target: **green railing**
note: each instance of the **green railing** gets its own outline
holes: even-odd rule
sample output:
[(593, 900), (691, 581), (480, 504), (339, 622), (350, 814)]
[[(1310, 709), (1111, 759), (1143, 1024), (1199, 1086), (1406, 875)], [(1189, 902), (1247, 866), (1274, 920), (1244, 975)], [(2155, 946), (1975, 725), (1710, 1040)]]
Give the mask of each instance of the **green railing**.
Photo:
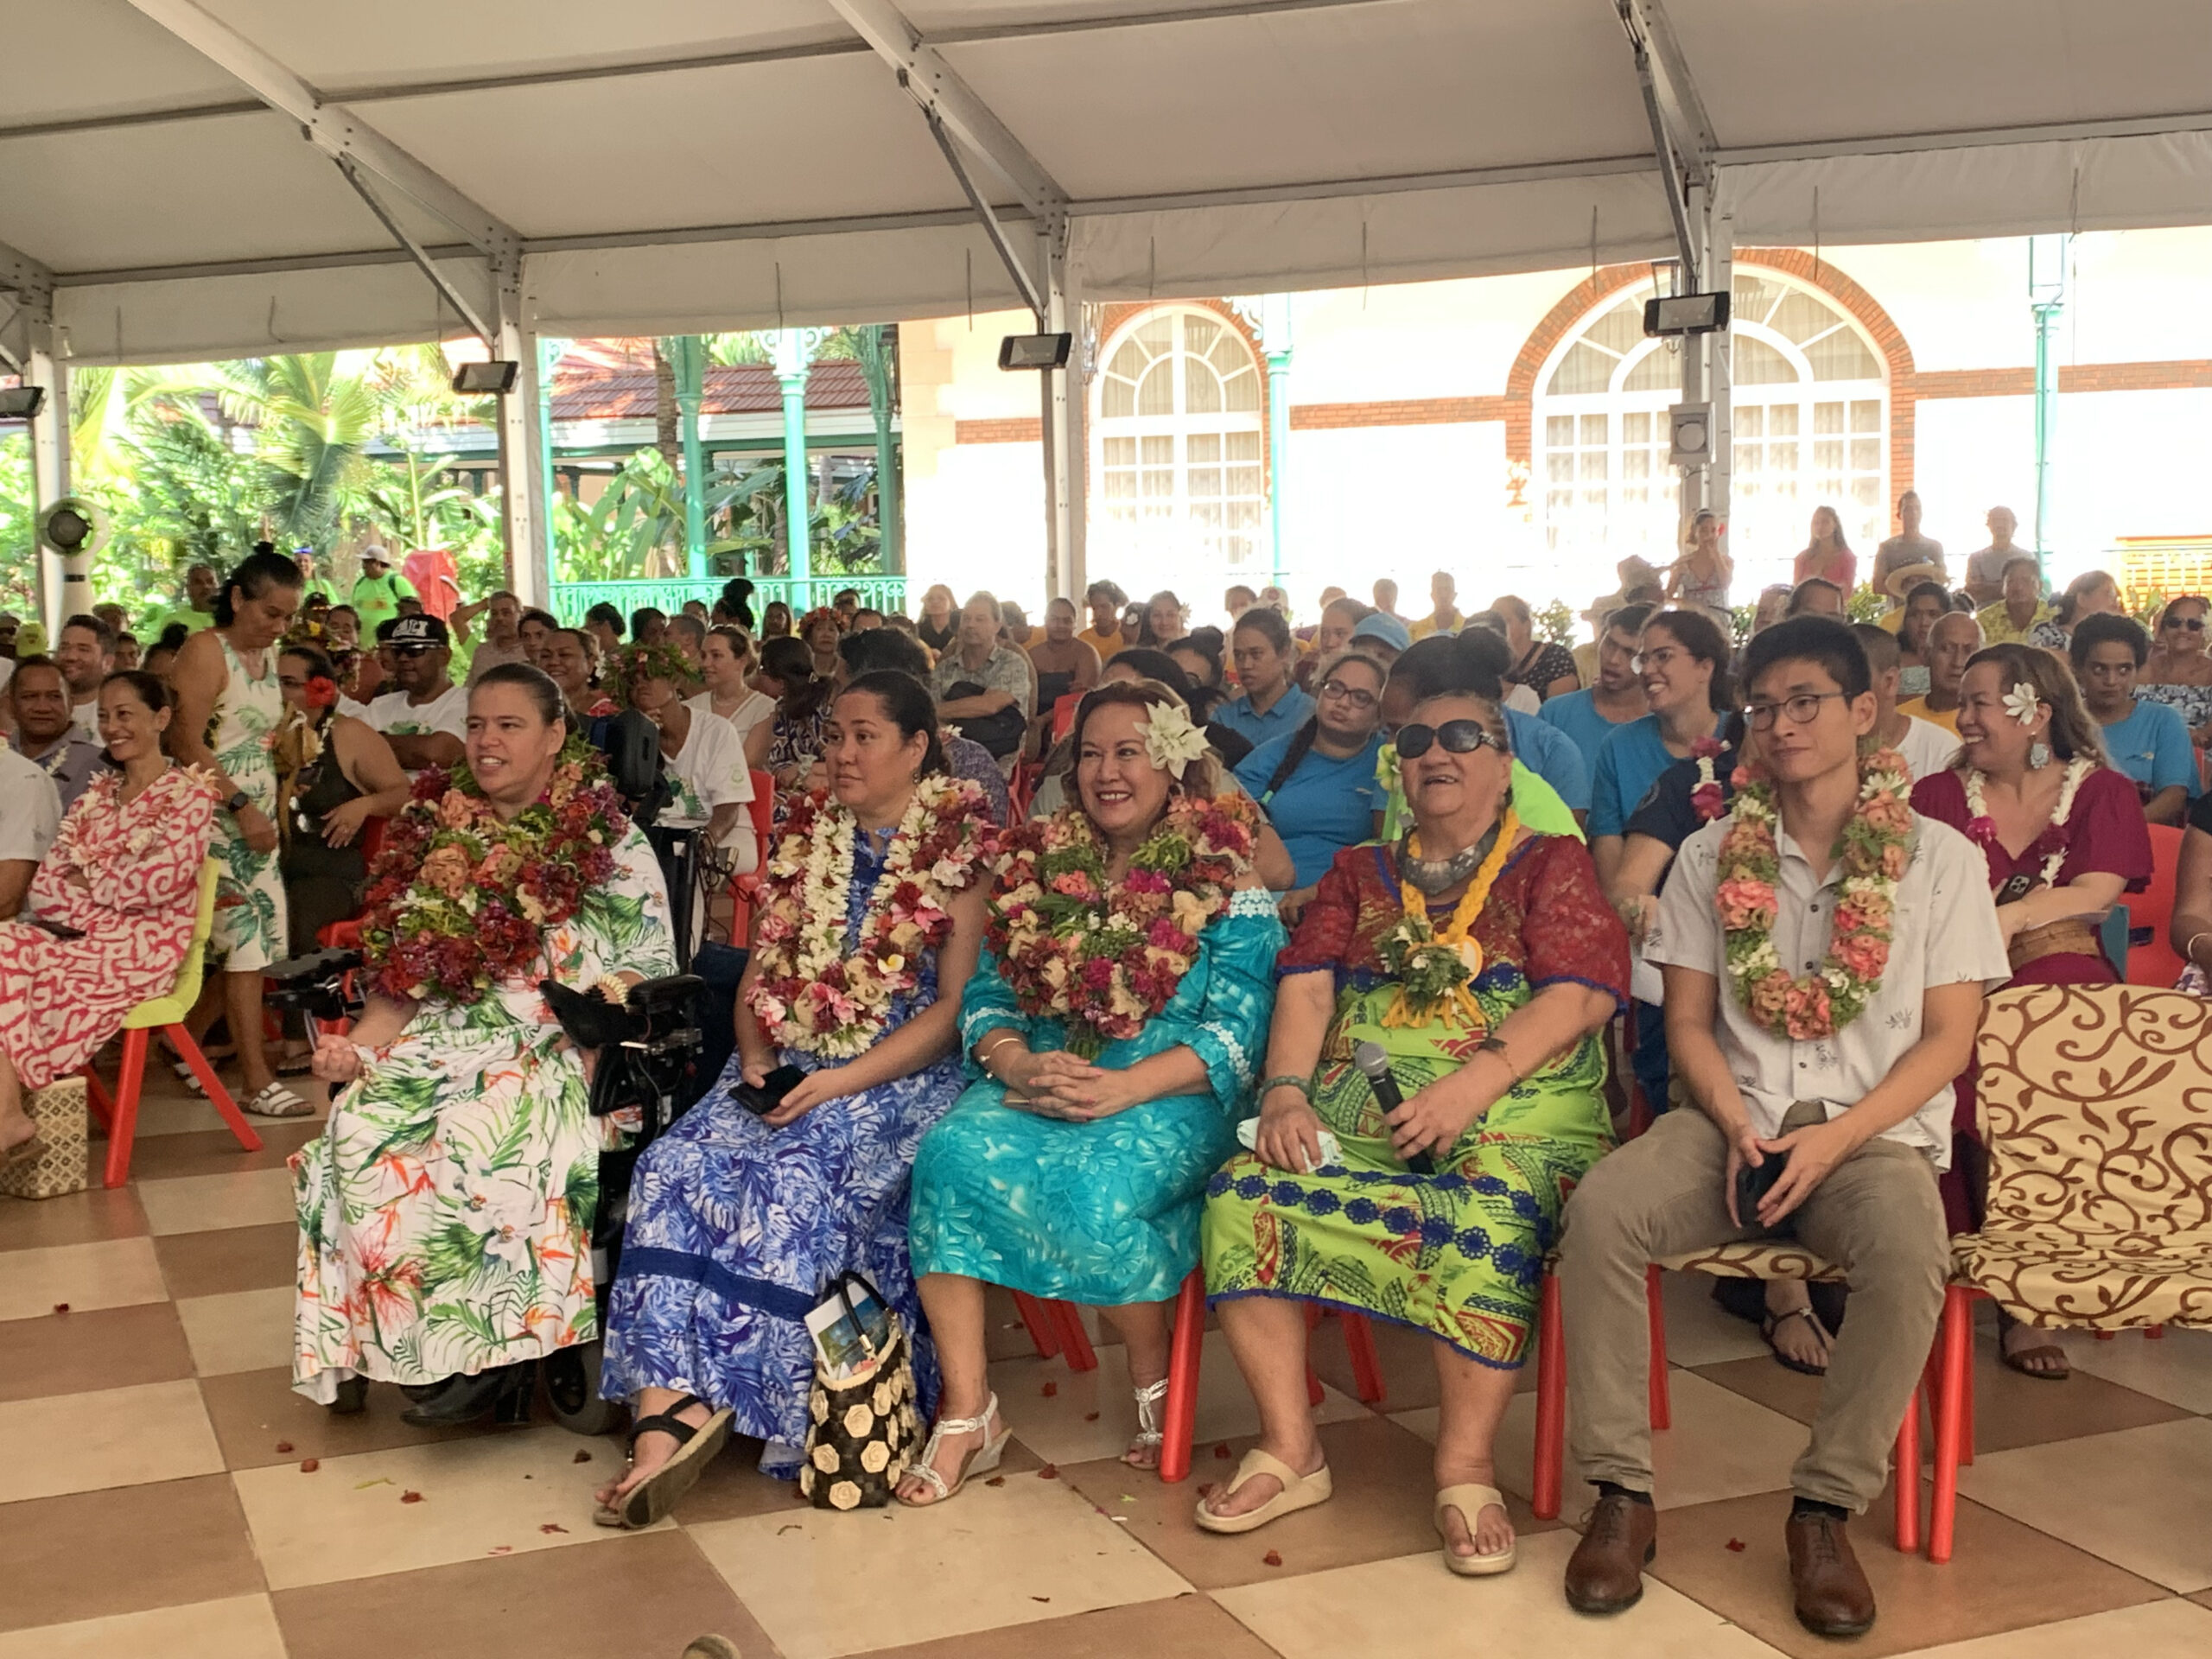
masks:
[[(553, 610), (566, 622), (578, 625), (589, 607), (602, 602), (614, 606), (626, 619), (636, 609), (651, 606), (674, 615), (687, 601), (696, 599), (711, 607), (721, 594), (724, 579), (668, 578), (555, 583)], [(750, 604), (757, 619), (769, 601), (782, 601), (800, 614), (811, 604), (827, 604), (835, 594), (849, 588), (859, 591), (861, 605), (888, 613), (905, 609), (906, 579), (904, 575), (868, 575), (816, 576), (803, 584), (784, 577), (752, 577), (755, 588)], [(808, 590), (804, 595), (793, 591), (803, 586)]]

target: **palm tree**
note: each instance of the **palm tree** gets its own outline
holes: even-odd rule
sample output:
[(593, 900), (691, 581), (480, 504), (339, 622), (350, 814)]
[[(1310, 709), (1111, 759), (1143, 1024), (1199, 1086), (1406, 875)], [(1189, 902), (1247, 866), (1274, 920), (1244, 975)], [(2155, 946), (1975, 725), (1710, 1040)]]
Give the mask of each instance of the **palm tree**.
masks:
[(366, 477), (365, 447), (380, 426), (378, 398), (367, 372), (370, 361), (360, 353), (318, 353), (248, 359), (218, 365), (219, 402), (227, 414), (255, 428), (255, 451), (270, 491), (269, 518), (272, 537), (288, 545), (327, 545), (336, 539)]

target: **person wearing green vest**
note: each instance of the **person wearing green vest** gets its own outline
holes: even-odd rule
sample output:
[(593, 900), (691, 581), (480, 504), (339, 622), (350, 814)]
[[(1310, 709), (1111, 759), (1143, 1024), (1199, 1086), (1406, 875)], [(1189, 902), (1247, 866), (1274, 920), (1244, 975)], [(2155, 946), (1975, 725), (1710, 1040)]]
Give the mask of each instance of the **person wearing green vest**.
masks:
[(188, 568), (185, 576), (186, 603), (157, 617), (144, 639), (149, 646), (172, 625), (182, 625), (189, 633), (199, 632), (213, 624), (213, 601), (219, 585), (219, 574), (213, 564), (197, 562)]
[(362, 574), (353, 587), (350, 603), (359, 616), (361, 636), (373, 639), (378, 624), (398, 617), (400, 599), (419, 597), (413, 585), (404, 577), (391, 569), (390, 556), (383, 547), (372, 543), (361, 550)]

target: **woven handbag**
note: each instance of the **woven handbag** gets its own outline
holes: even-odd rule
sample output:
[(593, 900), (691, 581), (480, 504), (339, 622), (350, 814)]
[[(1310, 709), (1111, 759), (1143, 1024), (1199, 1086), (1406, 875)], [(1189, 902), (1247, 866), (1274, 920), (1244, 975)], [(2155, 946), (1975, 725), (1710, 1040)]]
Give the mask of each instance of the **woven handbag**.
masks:
[[(918, 1425), (909, 1338), (897, 1315), (866, 1278), (848, 1272), (835, 1283), (822, 1306), (838, 1302), (852, 1318), (867, 1358), (848, 1375), (833, 1377), (817, 1353), (816, 1378), (809, 1395), (809, 1427), (798, 1484), (800, 1492), (817, 1508), (841, 1510), (884, 1507), (889, 1503), (918, 1444)], [(881, 1309), (887, 1337), (874, 1338), (863, 1328), (852, 1300), (855, 1287), (868, 1294)]]
[(36, 1154), (13, 1164), (0, 1166), (0, 1192), (21, 1198), (48, 1198), (80, 1192), (90, 1186), (86, 1084), (81, 1076), (58, 1079), (26, 1096), (23, 1108), (38, 1128)]

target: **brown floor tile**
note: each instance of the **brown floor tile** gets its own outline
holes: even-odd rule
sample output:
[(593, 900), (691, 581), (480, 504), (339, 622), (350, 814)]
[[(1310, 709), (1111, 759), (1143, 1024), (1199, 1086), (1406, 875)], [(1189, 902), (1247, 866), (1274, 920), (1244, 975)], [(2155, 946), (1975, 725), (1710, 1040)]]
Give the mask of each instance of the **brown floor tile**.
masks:
[(194, 1362), (172, 1303), (162, 1302), (0, 1322), (0, 1401), (96, 1391), (192, 1376)]
[(320, 1135), (326, 1126), (320, 1121), (256, 1119), (249, 1120), (263, 1146), (259, 1152), (246, 1153), (227, 1130), (194, 1132), (145, 1137), (134, 1141), (131, 1173), (134, 1180), (182, 1178), (282, 1166), (292, 1152)]
[(290, 1284), (296, 1280), (298, 1235), (296, 1226), (286, 1222), (258, 1225), (172, 1234), (156, 1238), (154, 1244), (170, 1295), (179, 1299)]
[[(1887, 1493), (1852, 1528), (1853, 1548), (1874, 1589), (1880, 1613), (1873, 1630), (1849, 1644), (1855, 1659), (1873, 1659), (2138, 1604), (2164, 1596), (2160, 1587), (1963, 1498), (1959, 1502), (1955, 1558), (1941, 1567), (1894, 1548)], [(1653, 1575), (1758, 1638), (1800, 1659), (1837, 1653), (1837, 1643), (1804, 1630), (1793, 1616), (1783, 1530), (1790, 1503), (1787, 1493), (1772, 1493), (1670, 1511), (1662, 1516)]]
[(2212, 1589), (2197, 1592), (2187, 1599), (2209, 1608), (2212, 1608)]
[(0, 1251), (60, 1246), (142, 1236), (149, 1230), (134, 1193), (127, 1187), (112, 1190), (97, 1186), (86, 1192), (36, 1201), (0, 1196)]
[(734, 1594), (681, 1531), (598, 1541), (587, 1551), (549, 1550), (276, 1592), (271, 1599), (292, 1659), (364, 1659), (404, 1652), (411, 1659), (485, 1659), (486, 1656), (529, 1655), (533, 1659), (673, 1659), (693, 1637), (713, 1630), (728, 1637), (747, 1659), (768, 1659), (776, 1650)]
[(1274, 1659), (1274, 1651), (1205, 1595), (1187, 1595), (1098, 1610), (1070, 1618), (875, 1651), (864, 1659), (1033, 1659), (1042, 1654), (1058, 1659)]
[[(1389, 1414), (1435, 1407), (1440, 1398), (1433, 1356), (1435, 1339), (1408, 1326), (1371, 1318), (1368, 1325), (1372, 1333), (1386, 1390), (1385, 1399), (1373, 1408)], [(1357, 1401), (1359, 1396), (1344, 1335), (1342, 1318), (1325, 1318), (1309, 1342), (1309, 1364), (1322, 1380)], [(1516, 1375), (1516, 1393), (1534, 1392), (1536, 1382), (1533, 1357)]]
[(0, 1593), (0, 1630), (22, 1629), (262, 1592), (264, 1583), (241, 1508), (227, 1476), (212, 1476), (32, 1500), (0, 1506), (0, 1561), (6, 1561), (5, 1593)]
[[(2176, 1421), (2192, 1414), (2180, 1408), (2082, 1372), (2056, 1384), (2024, 1376), (2001, 1365), (1988, 1341), (1976, 1344), (1974, 1376), (1977, 1451), (1997, 1452)], [(1767, 1357), (1698, 1368), (1697, 1374), (1800, 1422), (1811, 1423), (1817, 1408), (1821, 1380), (1790, 1372)], [(1926, 1440), (1923, 1455), (1932, 1455), (1932, 1436)]]
[[(418, 1429), (398, 1420), (408, 1402), (395, 1386), (372, 1384), (367, 1410), (357, 1415), (340, 1416), (291, 1390), (289, 1369), (280, 1367), (200, 1378), (200, 1393), (228, 1469), (245, 1470), (310, 1458), (325, 1459), (431, 1441), (465, 1439), (497, 1431), (478, 1425), (437, 1430)], [(620, 1456), (615, 1440), (578, 1438), (576, 1449), (590, 1451), (595, 1459)], [(290, 1446), (289, 1452), (276, 1450), (280, 1443)]]
[[(1069, 1466), (1061, 1473), (1107, 1516), (1124, 1520), (1127, 1531), (1194, 1586), (1211, 1590), (1413, 1554), (1438, 1547), (1430, 1519), (1433, 1489), (1430, 1444), (1386, 1419), (1370, 1417), (1321, 1427), (1319, 1432), (1335, 1478), (1335, 1495), (1327, 1503), (1291, 1516), (1250, 1534), (1223, 1536), (1200, 1531), (1192, 1516), (1202, 1487), (1228, 1481), (1253, 1440), (1230, 1440), (1228, 1458), (1216, 1457), (1213, 1446), (1199, 1446), (1190, 1480), (1172, 1486), (1109, 1459)], [(1508, 1499), (1515, 1526), (1525, 1532), (1547, 1529), (1517, 1499)], [(1280, 1567), (1264, 1560), (1271, 1550), (1282, 1559)]]

